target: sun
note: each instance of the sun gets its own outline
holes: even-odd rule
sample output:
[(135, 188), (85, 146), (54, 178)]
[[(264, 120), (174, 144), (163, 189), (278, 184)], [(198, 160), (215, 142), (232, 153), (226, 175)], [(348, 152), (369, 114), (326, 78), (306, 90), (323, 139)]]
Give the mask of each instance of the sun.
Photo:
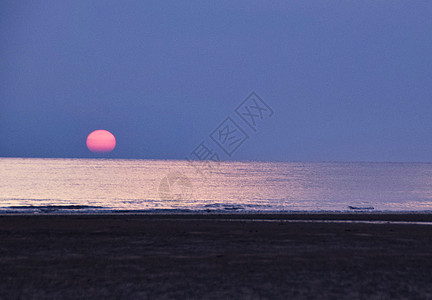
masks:
[(86, 144), (89, 150), (95, 153), (105, 153), (110, 152), (115, 148), (116, 144), (116, 140), (113, 134), (110, 132), (106, 130), (95, 130), (88, 135), (86, 142)]

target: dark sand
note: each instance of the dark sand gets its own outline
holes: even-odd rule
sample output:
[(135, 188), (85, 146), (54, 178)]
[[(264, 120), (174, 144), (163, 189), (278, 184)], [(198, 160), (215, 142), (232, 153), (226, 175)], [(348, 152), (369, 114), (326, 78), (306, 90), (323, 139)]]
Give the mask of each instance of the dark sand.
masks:
[(413, 224), (380, 224), (285, 221), (297, 219), (325, 219), (330, 220), (355, 219), (411, 221), (431, 221), (431, 215), (325, 214), (306, 215), (272, 214), (257, 215), (251, 214), (225, 214), (193, 215), (88, 215), (0, 216), (0, 299), (11, 299), (131, 298), (152, 299), (349, 299), (432, 299), (432, 226)]

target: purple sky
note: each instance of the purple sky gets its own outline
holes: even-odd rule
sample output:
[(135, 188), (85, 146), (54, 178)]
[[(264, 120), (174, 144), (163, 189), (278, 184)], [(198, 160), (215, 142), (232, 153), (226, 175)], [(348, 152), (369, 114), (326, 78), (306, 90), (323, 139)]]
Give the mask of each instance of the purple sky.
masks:
[[(231, 156), (221, 155), (221, 159), (248, 160), (315, 161), (432, 161), (432, 1), (258, 1), (180, 1), (165, 2), (159, 1), (44, 1), (1, 1), (0, 10), (0, 156), (31, 157), (90, 157), (184, 159), (204, 140), (210, 141), (209, 136), (226, 117), (231, 117), (250, 136)], [(273, 116), (265, 120), (255, 133), (237, 118), (234, 110), (254, 90), (274, 111)], [(85, 141), (88, 134), (95, 129), (107, 129), (117, 137), (117, 148), (108, 155), (93, 154), (86, 148)], [(216, 151), (219, 146), (209, 144)]]

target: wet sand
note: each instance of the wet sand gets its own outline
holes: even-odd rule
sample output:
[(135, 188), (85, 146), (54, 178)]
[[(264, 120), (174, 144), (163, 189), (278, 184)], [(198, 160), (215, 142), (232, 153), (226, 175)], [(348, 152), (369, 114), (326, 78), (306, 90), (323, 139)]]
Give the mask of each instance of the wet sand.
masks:
[[(432, 214), (356, 214), (215, 214), (142, 215), (124, 214), (98, 215), (0, 215), (0, 299), (88, 299), (92, 298), (189, 299), (348, 299), (432, 299), (432, 225), (388, 223), (385, 221), (432, 222)], [(384, 223), (359, 223), (331, 222), (331, 220), (355, 220), (384, 221)]]

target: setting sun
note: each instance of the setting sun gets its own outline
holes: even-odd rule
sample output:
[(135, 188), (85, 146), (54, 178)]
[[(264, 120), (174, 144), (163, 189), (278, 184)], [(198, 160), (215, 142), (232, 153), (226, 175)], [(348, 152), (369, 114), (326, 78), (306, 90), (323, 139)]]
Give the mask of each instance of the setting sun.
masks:
[(86, 144), (89, 150), (96, 153), (103, 153), (110, 152), (115, 148), (116, 144), (116, 140), (113, 134), (106, 130), (95, 130), (88, 135), (86, 142)]

